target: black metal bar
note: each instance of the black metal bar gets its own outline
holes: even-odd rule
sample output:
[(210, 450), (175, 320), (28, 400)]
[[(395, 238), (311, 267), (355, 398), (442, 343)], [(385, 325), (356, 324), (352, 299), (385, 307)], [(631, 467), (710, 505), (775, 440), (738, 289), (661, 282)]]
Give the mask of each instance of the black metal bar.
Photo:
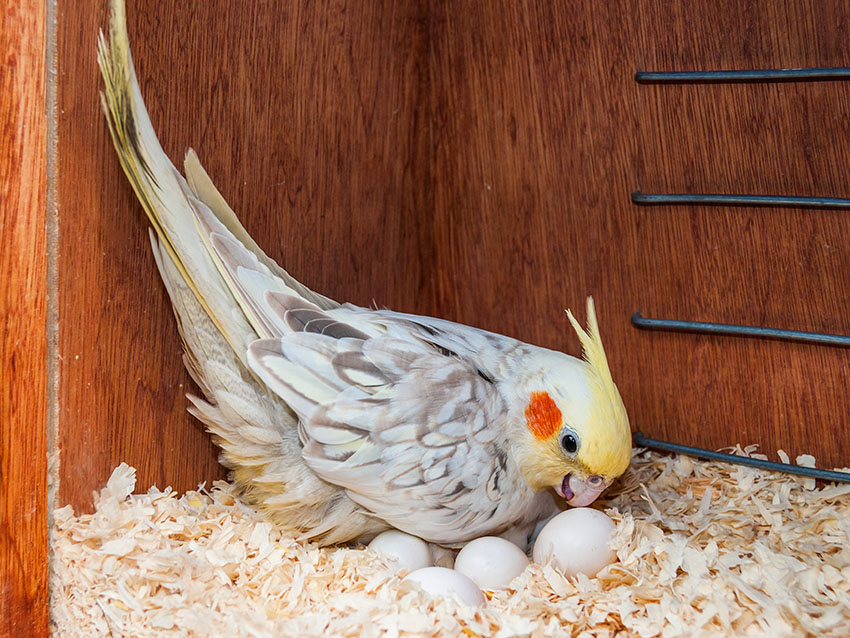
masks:
[(637, 191), (632, 194), (632, 201), (637, 204), (662, 205), (678, 204), (697, 205), (752, 206), (761, 206), (807, 208), (850, 208), (850, 199), (844, 198), (818, 197), (772, 196), (737, 194), (688, 194), (678, 193), (666, 194), (644, 193)]
[(850, 482), (850, 473), (806, 467), (746, 457), (694, 447), (677, 444), (645, 437), (640, 432), (633, 434), (633, 441), (636, 447), (644, 447), (717, 461), (747, 466), (828, 481), (843, 482)]
[(850, 67), (820, 67), (813, 68), (769, 69), (737, 70), (653, 72), (639, 71), (635, 73), (635, 81), (642, 83), (673, 83), (744, 82), (764, 82), (837, 80), (850, 78)]
[(825, 345), (846, 347), (850, 346), (850, 336), (768, 328), (763, 327), (664, 319), (646, 318), (639, 312), (635, 312), (630, 319), (637, 328), (646, 329), (720, 335), (725, 336), (737, 336), (785, 340)]

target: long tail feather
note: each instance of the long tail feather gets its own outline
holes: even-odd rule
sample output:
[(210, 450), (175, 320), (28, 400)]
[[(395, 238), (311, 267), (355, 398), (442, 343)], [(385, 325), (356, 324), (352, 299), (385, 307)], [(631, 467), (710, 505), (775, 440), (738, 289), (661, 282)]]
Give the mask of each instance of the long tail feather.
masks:
[[(250, 237), (213, 184), (193, 151), (187, 154), (185, 165), (189, 181), (183, 178), (163, 151), (149, 118), (138, 84), (129, 45), (123, 0), (112, 0), (108, 44), (102, 33), (99, 40), (98, 59), (105, 85), (102, 102), (114, 144), (124, 170), (153, 226), (159, 241), (212, 320), (244, 363), (247, 346), (256, 338), (275, 336), (274, 319), (264, 317), (263, 298), (266, 289), (297, 295), (324, 309), (338, 307), (337, 303), (308, 289), (269, 259)], [(264, 290), (249, 289), (238, 279), (241, 272), (248, 279), (259, 274), (265, 283)], [(220, 254), (212, 243), (214, 234), (230, 248), (227, 255)], [(234, 306), (241, 307), (243, 314), (231, 312)]]
[(206, 398), (191, 397), (191, 412), (209, 427), (222, 451), (222, 462), (232, 470), (231, 477), (250, 501), (265, 511), (271, 519), (300, 531), (301, 537), (329, 544), (346, 541), (386, 529), (386, 524), (365, 514), (341, 489), (318, 478), (302, 460), (297, 420), (289, 405), (271, 391), (249, 370), (246, 357), (249, 345), (261, 337), (278, 336), (288, 329), (281, 321), (280, 298), (297, 299), (296, 306), (314, 308), (319, 312), (339, 307), (337, 303), (304, 287), (265, 255), (252, 240), (211, 181), (194, 152), (188, 152), (184, 166), (188, 180), (181, 176), (161, 147), (142, 98), (130, 53), (123, 0), (112, 0), (108, 40), (100, 33), (97, 58), (104, 80), (102, 104), (119, 160), (153, 227), (152, 246), (159, 271), (171, 299), (185, 351), (184, 363)]

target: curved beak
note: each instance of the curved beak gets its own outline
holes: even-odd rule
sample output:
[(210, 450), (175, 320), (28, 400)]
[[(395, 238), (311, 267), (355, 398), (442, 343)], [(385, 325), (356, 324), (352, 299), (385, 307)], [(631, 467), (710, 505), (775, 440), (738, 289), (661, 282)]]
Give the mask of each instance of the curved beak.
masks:
[(556, 491), (570, 506), (577, 507), (587, 506), (594, 502), (601, 493), (610, 485), (611, 481), (605, 481), (599, 476), (594, 475), (583, 480), (572, 474), (567, 474), (564, 477), (560, 486), (556, 487)]

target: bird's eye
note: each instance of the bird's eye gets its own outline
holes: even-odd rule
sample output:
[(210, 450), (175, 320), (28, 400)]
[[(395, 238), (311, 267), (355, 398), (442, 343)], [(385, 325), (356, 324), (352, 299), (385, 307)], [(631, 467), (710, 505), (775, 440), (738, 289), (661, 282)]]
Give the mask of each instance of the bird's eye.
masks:
[(578, 439), (573, 433), (567, 432), (561, 435), (560, 443), (563, 450), (569, 454), (573, 454), (577, 451), (578, 447)]

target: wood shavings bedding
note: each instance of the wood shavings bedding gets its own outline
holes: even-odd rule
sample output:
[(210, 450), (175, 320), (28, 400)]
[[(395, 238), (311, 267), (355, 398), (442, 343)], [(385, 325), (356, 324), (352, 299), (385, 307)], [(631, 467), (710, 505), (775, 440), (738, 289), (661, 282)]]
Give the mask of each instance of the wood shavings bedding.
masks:
[[(531, 565), (507, 590), (496, 592), (482, 608), (467, 607), (453, 599), (433, 599), (400, 579), (404, 576), (371, 550), (304, 546), (240, 501), (229, 484), (217, 482), (210, 492), (175, 493), (151, 488), (147, 494), (129, 496), (135, 485), (135, 470), (122, 464), (96, 499), (96, 513), (76, 517), (69, 506), (56, 511), (53, 531), (52, 614), (56, 636), (222, 636), (235, 637), (324, 636), (572, 636), (576, 637), (775, 636), (847, 636), (850, 632), (850, 485), (830, 485), (816, 490), (813, 481), (746, 468), (638, 452), (631, 468), (602, 506), (617, 524), (613, 545), (619, 559), (594, 578), (566, 579), (548, 565)], [(799, 464), (813, 464), (811, 457), (799, 457)]]

